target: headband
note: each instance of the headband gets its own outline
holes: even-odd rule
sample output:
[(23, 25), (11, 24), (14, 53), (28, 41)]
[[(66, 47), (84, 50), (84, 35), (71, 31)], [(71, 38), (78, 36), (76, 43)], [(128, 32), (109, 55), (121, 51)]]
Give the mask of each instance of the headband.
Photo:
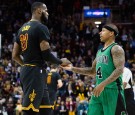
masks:
[(103, 28), (105, 28), (110, 31), (113, 31), (115, 36), (119, 35), (118, 34), (118, 32), (112, 28), (108, 26), (104, 26)]

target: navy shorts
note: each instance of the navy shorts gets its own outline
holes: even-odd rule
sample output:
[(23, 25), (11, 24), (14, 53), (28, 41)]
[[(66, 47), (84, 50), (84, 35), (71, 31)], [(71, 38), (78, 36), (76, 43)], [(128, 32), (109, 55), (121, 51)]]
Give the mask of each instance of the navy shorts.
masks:
[(20, 79), (23, 91), (23, 95), (22, 108), (24, 110), (29, 110), (31, 109), (36, 112), (39, 112), (39, 108), (45, 108), (50, 106), (49, 94), (47, 90), (47, 86), (45, 82), (46, 82), (45, 77), (46, 79), (46, 73), (45, 69), (40, 68), (42, 67), (34, 66), (23, 66), (21, 69), (20, 75)]

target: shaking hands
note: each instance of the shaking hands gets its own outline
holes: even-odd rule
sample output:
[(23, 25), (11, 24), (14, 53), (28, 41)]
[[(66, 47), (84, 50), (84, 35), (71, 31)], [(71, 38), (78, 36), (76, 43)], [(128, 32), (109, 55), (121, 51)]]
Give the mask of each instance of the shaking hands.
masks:
[(72, 71), (72, 67), (73, 67), (71, 62), (66, 58), (62, 58), (61, 60), (63, 63), (61, 65), (62, 68), (66, 70)]

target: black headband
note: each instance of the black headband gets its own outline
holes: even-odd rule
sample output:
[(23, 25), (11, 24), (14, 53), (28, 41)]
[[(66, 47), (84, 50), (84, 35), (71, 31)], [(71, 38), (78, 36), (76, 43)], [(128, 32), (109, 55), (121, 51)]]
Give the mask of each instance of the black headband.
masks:
[(115, 36), (119, 35), (118, 34), (118, 32), (112, 28), (108, 26), (104, 26), (103, 28), (105, 28), (110, 31), (113, 31)]

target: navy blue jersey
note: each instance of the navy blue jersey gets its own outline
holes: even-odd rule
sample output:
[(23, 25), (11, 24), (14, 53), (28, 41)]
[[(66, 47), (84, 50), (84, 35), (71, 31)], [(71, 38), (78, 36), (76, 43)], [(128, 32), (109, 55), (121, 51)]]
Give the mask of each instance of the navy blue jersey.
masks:
[(41, 54), (40, 46), (40, 42), (43, 40), (49, 41), (50, 37), (50, 34), (48, 29), (47, 26), (44, 25), (38, 21), (30, 21), (26, 23), (19, 29), (19, 30), (16, 40), (16, 42), (20, 45), (22, 52), (22, 53), (24, 64), (35, 64), (40, 65), (44, 64), (44, 61)]

